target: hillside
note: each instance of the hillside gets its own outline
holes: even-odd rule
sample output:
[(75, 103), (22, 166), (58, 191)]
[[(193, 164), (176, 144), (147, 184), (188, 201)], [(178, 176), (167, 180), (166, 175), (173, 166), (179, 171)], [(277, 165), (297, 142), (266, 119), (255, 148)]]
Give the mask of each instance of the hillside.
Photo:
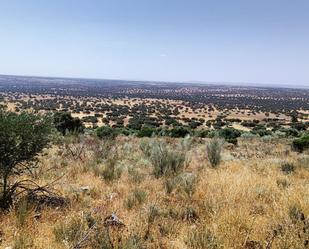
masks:
[(225, 143), (222, 148), (222, 160), (216, 165), (211, 166), (206, 150), (206, 143), (213, 145), (214, 140), (187, 137), (183, 139), (120, 137), (102, 140), (88, 135), (56, 137), (54, 144), (41, 155), (36, 169), (28, 176), (41, 186), (48, 186), (53, 195), (28, 196), (28, 201), (21, 199), (10, 212), (1, 214), (1, 248), (12, 246), (16, 248), (251, 248), (304, 248), (308, 247), (309, 183), (309, 156), (291, 151), (289, 141), (285, 139), (249, 137), (238, 138), (238, 146)]

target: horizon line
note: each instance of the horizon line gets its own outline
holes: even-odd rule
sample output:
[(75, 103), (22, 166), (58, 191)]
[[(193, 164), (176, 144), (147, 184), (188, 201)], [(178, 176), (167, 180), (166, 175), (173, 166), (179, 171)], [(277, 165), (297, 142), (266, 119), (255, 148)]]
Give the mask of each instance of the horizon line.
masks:
[(309, 89), (309, 84), (301, 83), (295, 83), (297, 84), (289, 83), (267, 83), (247, 82), (243, 82), (225, 81), (219, 82), (221, 81), (203, 81), (195, 80), (187, 81), (189, 80), (183, 81), (175, 81), (163, 80), (135, 79), (113, 78), (105, 78), (89, 77), (63, 76), (53, 76), (35, 75), (13, 74), (4, 74), (0, 73), (0, 77), (4, 76), (13, 77), (39, 78), (61, 79), (90, 80), (99, 80), (122, 81), (140, 82), (153, 83), (164, 83), (168, 84), (169, 83), (192, 84), (207, 85), (207, 84), (212, 85), (236, 86), (257, 87), (276, 88), (305, 89)]

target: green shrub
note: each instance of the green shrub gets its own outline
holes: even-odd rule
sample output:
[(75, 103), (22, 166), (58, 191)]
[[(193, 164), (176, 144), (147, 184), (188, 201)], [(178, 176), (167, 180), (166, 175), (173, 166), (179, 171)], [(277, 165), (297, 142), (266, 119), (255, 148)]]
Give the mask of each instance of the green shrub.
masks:
[(285, 136), (288, 137), (298, 137), (299, 135), (299, 134), (298, 130), (291, 128), (280, 128), (279, 131), (285, 133)]
[(266, 127), (262, 125), (258, 125), (254, 127), (251, 131), (252, 134), (259, 135), (261, 137), (269, 135), (271, 135), (271, 131), (266, 129)]
[(118, 160), (118, 156), (117, 153), (113, 153), (115, 154), (109, 156), (101, 173), (102, 178), (107, 181), (112, 181), (121, 177), (122, 170), (117, 164)]
[(18, 114), (1, 110), (0, 111), (0, 209), (6, 209), (11, 206), (16, 195), (19, 190), (24, 192), (28, 190), (31, 185), (23, 176), (34, 168), (33, 162), (37, 159), (37, 157), (48, 144), (51, 138), (52, 126), (51, 118), (48, 116), (37, 115), (25, 112)]
[(172, 128), (170, 131), (169, 136), (172, 137), (177, 138), (184, 137), (189, 134), (191, 133), (189, 129), (182, 126), (177, 126), (179, 127)]
[(286, 174), (290, 174), (294, 172), (295, 171), (295, 167), (294, 164), (287, 162), (285, 162), (281, 164), (281, 168), (282, 172), (284, 172)]
[(186, 174), (182, 176), (181, 186), (180, 184), (182, 190), (186, 193), (188, 197), (192, 197), (195, 192), (197, 184), (197, 179), (196, 175), (192, 174)]
[(195, 136), (199, 137), (204, 138), (208, 137), (209, 133), (209, 130), (202, 129), (200, 130), (199, 130), (195, 132)]
[(181, 215), (182, 219), (188, 222), (196, 222), (199, 218), (197, 211), (192, 207), (186, 207), (183, 211)]
[(164, 184), (165, 188), (167, 194), (170, 194), (177, 188), (178, 184), (178, 178), (169, 178), (167, 179), (166, 179)]
[(147, 212), (147, 223), (150, 224), (154, 223), (154, 222), (160, 215), (160, 211), (158, 207), (155, 205), (153, 204), (149, 206)]
[(303, 152), (305, 149), (309, 149), (309, 133), (306, 134), (301, 137), (297, 139), (293, 140), (292, 147), (295, 150), (299, 152)]
[(213, 139), (209, 141), (206, 145), (207, 158), (211, 166), (214, 167), (218, 166), (221, 160), (221, 156), (222, 144), (223, 146), (222, 140), (221, 140), (217, 138), (213, 138)]
[(228, 127), (220, 130), (218, 132), (219, 137), (220, 137), (226, 140), (227, 142), (232, 143), (236, 145), (237, 143), (237, 138), (241, 136), (241, 132), (239, 130), (232, 128)]
[(56, 112), (53, 117), (54, 121), (53, 121), (55, 126), (58, 131), (62, 133), (63, 137), (66, 133), (71, 132), (71, 133), (74, 132), (80, 133), (78, 132), (83, 132), (84, 128), (82, 122), (79, 118), (73, 118), (70, 113), (66, 112)]
[(116, 133), (120, 135), (123, 134), (121, 135), (128, 136), (134, 134), (134, 130), (129, 129), (124, 127), (120, 128), (116, 128)]
[(163, 141), (154, 140), (150, 145), (144, 147), (146, 152), (146, 155), (152, 164), (154, 169), (154, 176), (159, 177), (166, 175), (171, 175), (176, 174), (180, 172), (184, 169), (185, 165), (186, 157), (186, 152), (172, 149)]
[(149, 158), (151, 155), (152, 143), (153, 139), (152, 141), (148, 139), (142, 139), (140, 143), (140, 148), (143, 153), (145, 157)]
[(103, 139), (101, 138), (112, 138), (116, 136), (115, 129), (112, 128), (108, 126), (103, 126), (96, 129), (96, 134), (99, 138)]
[(191, 173), (183, 173), (175, 177), (166, 179), (165, 184), (165, 189), (167, 194), (171, 194), (174, 190), (176, 190), (187, 195), (189, 197), (193, 197), (191, 196), (195, 193), (197, 182), (197, 176)]
[(154, 128), (153, 128), (146, 126), (145, 126), (141, 128), (142, 129), (137, 132), (137, 137), (150, 137), (157, 132), (156, 131)]

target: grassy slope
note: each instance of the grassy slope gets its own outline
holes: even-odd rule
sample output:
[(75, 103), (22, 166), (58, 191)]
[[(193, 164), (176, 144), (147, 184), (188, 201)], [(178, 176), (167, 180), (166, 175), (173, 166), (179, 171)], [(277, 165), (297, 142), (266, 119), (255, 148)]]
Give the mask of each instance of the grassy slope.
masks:
[[(192, 159), (185, 171), (197, 175), (197, 183), (190, 197), (182, 187), (169, 194), (166, 193), (165, 185), (166, 177), (156, 179), (152, 173), (152, 167), (139, 148), (140, 138), (117, 138), (117, 148), (119, 156), (116, 167), (122, 169), (121, 177), (110, 182), (102, 179), (102, 171), (107, 160), (99, 160), (87, 145), (82, 156), (82, 160), (74, 158), (68, 154), (66, 149), (55, 146), (47, 151), (47, 155), (42, 156), (40, 169), (36, 172), (36, 181), (42, 184), (63, 175), (54, 188), (70, 199), (71, 205), (65, 209), (45, 208), (40, 211), (40, 219), (34, 219), (35, 211), (31, 208), (24, 225), (20, 225), (23, 216), (12, 210), (10, 213), (0, 215), (0, 229), (2, 233), (2, 241), (0, 247), (11, 246), (24, 236), (23, 242), (31, 248), (69, 248), (60, 239), (55, 237), (54, 228), (69, 223), (73, 219), (82, 220), (89, 213), (99, 221), (114, 212), (126, 225), (125, 229), (114, 231), (112, 237), (125, 239), (135, 235), (141, 238), (143, 245), (148, 248), (244, 248), (254, 241), (258, 242), (265, 247), (268, 241), (272, 241), (272, 248), (302, 248), (306, 234), (302, 233), (302, 222), (293, 219), (293, 212), (309, 215), (309, 172), (308, 157), (291, 152), (285, 141), (242, 140), (237, 148), (225, 148), (223, 152), (223, 160), (217, 169), (210, 168), (205, 155), (205, 142), (195, 142), (187, 153)], [(127, 200), (138, 190), (146, 193), (145, 199), (131, 207)], [(297, 167), (293, 174), (282, 173), (280, 166), (282, 161), (289, 161)], [(148, 222), (153, 205), (158, 212), (153, 221)], [(89, 190), (81, 191), (81, 186), (89, 186)], [(168, 139), (168, 143), (175, 144), (178, 140)], [(95, 248), (93, 244), (88, 243), (88, 248)], [(140, 248), (127, 245), (123, 248)], [(276, 230), (279, 234), (271, 239)], [(145, 234), (149, 228), (148, 238)], [(128, 172), (128, 168), (136, 169)]]

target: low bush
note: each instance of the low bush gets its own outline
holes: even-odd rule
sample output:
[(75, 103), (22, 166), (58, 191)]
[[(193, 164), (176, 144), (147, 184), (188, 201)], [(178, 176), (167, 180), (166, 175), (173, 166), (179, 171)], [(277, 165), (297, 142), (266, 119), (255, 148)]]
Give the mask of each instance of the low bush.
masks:
[(202, 227), (203, 228), (192, 230), (194, 231), (189, 232), (189, 233), (185, 241), (186, 245), (190, 248), (195, 249), (202, 249), (206, 248), (211, 249), (215, 249), (219, 248), (218, 240), (217, 239), (209, 229)]
[[(16, 236), (14, 241), (14, 245), (13, 248), (16, 249), (29, 249), (33, 248), (34, 242), (34, 241), (30, 234), (26, 233), (25, 231), (21, 231), (21, 233)], [(10, 247), (5, 247), (8, 248), (12, 248)]]
[(195, 136), (203, 138), (206, 138), (209, 134), (209, 130), (208, 130), (203, 129), (199, 130), (195, 132)]
[(285, 179), (277, 179), (277, 181), (276, 182), (278, 187), (284, 189), (289, 187), (290, 185), (290, 183)]
[(154, 128), (153, 128), (146, 126), (145, 126), (141, 128), (142, 129), (137, 132), (137, 137), (150, 137), (157, 132), (156, 131)]
[(262, 137), (264, 136), (271, 135), (272, 132), (269, 130), (267, 130), (265, 126), (261, 125), (258, 125), (254, 127), (251, 131), (252, 134), (258, 135)]
[(170, 130), (169, 135), (171, 137), (177, 138), (184, 137), (192, 132), (189, 131), (191, 130), (182, 126), (177, 126), (179, 127), (176, 127)]
[(107, 181), (112, 181), (121, 177), (122, 169), (117, 165), (118, 159), (118, 155), (115, 153), (114, 153), (107, 158), (105, 165), (101, 173), (102, 178)]
[(295, 167), (294, 164), (287, 162), (285, 162), (281, 164), (281, 171), (285, 173), (286, 174), (290, 174), (294, 172), (295, 171)]
[(241, 136), (241, 132), (233, 128), (228, 127), (220, 130), (218, 132), (219, 137), (223, 138), (224, 139), (229, 143), (237, 144), (237, 138)]
[(309, 133), (307, 133), (301, 137), (297, 139), (293, 140), (292, 145), (292, 147), (295, 151), (302, 152), (306, 149), (309, 149)]
[(131, 209), (135, 206), (140, 205), (146, 200), (146, 197), (147, 195), (145, 191), (137, 189), (135, 189), (132, 194), (128, 197), (125, 203), (127, 208), (130, 210)]
[(195, 193), (197, 182), (197, 178), (195, 174), (189, 173), (184, 173), (175, 177), (166, 179), (165, 184), (166, 193), (169, 194), (170, 194), (175, 190), (176, 190), (185, 194), (190, 198)]
[(33, 208), (31, 204), (27, 201), (27, 198), (22, 198), (16, 205), (15, 213), (17, 225), (20, 229), (21, 228), (25, 226), (28, 219), (30, 215)]
[(197, 212), (194, 208), (189, 206), (190, 207), (186, 207), (183, 211), (181, 215), (182, 220), (192, 223), (197, 221), (199, 218), (199, 216)]
[(101, 138), (112, 138), (116, 136), (116, 129), (112, 128), (108, 126), (103, 126), (96, 129), (96, 134), (99, 138), (103, 139)]
[(60, 222), (55, 226), (53, 231), (55, 238), (55, 240), (59, 243), (63, 243), (72, 247), (73, 246), (78, 243), (84, 235), (87, 228), (87, 226), (86, 222), (82, 219), (77, 217), (74, 217), (69, 220), (65, 222)]
[(170, 148), (167, 144), (163, 141), (154, 140), (151, 144), (148, 145), (144, 144), (143, 148), (145, 154), (148, 158), (152, 164), (154, 169), (154, 176), (159, 177), (166, 175), (171, 175), (176, 174), (180, 172), (184, 169), (185, 165), (186, 157), (186, 152)]
[(142, 182), (144, 178), (144, 174), (142, 174), (139, 170), (134, 167), (129, 167), (128, 169), (128, 173), (131, 180), (135, 183), (140, 183)]
[(297, 159), (297, 165), (301, 168), (303, 168), (309, 170), (309, 155), (303, 155)]
[(213, 139), (209, 141), (206, 145), (207, 158), (210, 164), (213, 168), (219, 165), (221, 160), (221, 154), (223, 143), (219, 138), (213, 138)]

